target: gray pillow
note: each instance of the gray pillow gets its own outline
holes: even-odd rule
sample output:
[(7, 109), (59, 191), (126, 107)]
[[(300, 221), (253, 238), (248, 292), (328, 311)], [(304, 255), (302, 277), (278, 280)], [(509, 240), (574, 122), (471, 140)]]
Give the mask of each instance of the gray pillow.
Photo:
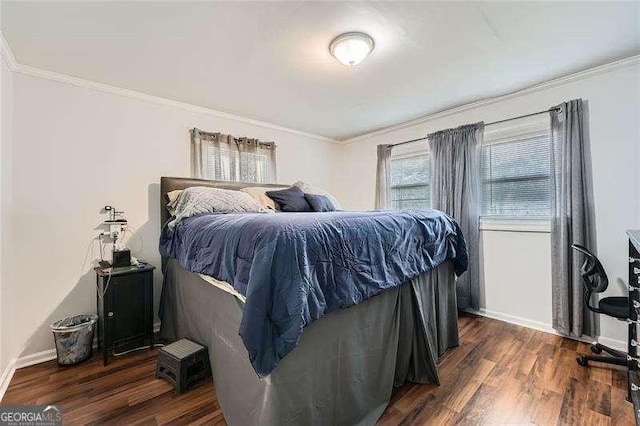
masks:
[(250, 195), (239, 191), (205, 187), (190, 187), (181, 192), (175, 207), (175, 217), (168, 225), (170, 229), (174, 229), (178, 222), (184, 218), (188, 217), (201, 213), (265, 213), (269, 211)]

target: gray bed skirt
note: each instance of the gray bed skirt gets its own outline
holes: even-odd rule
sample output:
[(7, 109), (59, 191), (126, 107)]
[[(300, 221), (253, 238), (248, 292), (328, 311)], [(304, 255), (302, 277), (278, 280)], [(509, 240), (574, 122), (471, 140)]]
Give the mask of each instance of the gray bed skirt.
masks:
[(438, 383), (437, 360), (447, 349), (458, 345), (457, 313), (454, 275), (451, 262), (447, 262), (434, 270), (358, 305), (328, 315), (305, 328), (298, 346), (282, 360), (272, 374), (261, 380), (254, 371), (238, 332), (244, 304), (240, 300), (203, 279), (197, 274), (184, 270), (175, 259), (166, 263), (160, 310), (161, 336), (169, 341), (185, 337), (208, 346), (216, 394), (226, 420), (231, 425), (334, 425), (375, 424), (388, 405), (393, 387), (407, 382), (422, 383)]

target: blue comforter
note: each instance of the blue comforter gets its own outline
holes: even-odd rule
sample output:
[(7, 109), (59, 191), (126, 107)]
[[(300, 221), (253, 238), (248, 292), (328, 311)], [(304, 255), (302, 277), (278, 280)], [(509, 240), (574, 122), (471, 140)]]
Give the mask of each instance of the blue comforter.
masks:
[(454, 220), (438, 210), (405, 210), (395, 211), (253, 214), (202, 214), (183, 219), (172, 232), (164, 225), (160, 241), (161, 254), (178, 260), (185, 269), (227, 282), (246, 297), (239, 333), (247, 349), (251, 363), (260, 376), (268, 375), (283, 357), (296, 347), (304, 327), (328, 313), (360, 303), (436, 267), (448, 259), (452, 260), (457, 276), (467, 270), (468, 260), (466, 245), (460, 229)]

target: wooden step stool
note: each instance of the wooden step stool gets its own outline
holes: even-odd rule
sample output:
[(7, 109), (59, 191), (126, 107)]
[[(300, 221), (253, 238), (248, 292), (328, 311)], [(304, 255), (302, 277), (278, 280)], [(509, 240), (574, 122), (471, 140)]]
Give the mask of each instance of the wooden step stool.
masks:
[(176, 393), (180, 394), (198, 380), (211, 376), (211, 370), (208, 355), (208, 348), (186, 339), (182, 339), (159, 349), (157, 360), (156, 378), (164, 378), (174, 385)]

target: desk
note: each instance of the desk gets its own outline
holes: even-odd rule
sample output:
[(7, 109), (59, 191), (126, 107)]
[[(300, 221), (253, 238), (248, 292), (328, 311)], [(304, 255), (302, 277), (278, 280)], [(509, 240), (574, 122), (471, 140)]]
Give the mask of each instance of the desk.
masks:
[(628, 341), (629, 369), (628, 373), (629, 385), (629, 399), (633, 403), (636, 425), (640, 426), (640, 368), (638, 356), (638, 333), (637, 329), (638, 325), (638, 313), (640, 310), (640, 230), (628, 230), (627, 234), (629, 238), (629, 279), (628, 283), (629, 293), (629, 315), (630, 319), (629, 324)]

